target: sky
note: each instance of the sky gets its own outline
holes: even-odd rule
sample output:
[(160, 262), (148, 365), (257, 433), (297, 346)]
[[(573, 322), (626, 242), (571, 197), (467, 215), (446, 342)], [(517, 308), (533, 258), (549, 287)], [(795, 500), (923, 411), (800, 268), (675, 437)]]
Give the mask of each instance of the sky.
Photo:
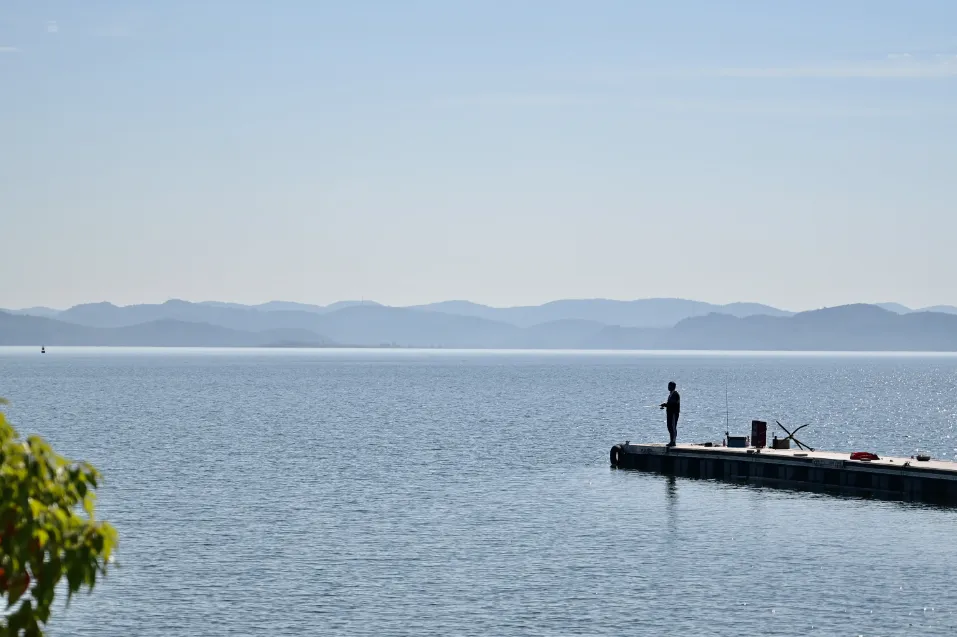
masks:
[(0, 0), (0, 307), (53, 306), (102, 301), (127, 304), (178, 299), (260, 302), (276, 299), (316, 303), (365, 298), (397, 306), (458, 298), (504, 307), (567, 298), (682, 297), (714, 302), (755, 301), (798, 310), (856, 302), (897, 301), (916, 307), (957, 302), (957, 3), (952, 0), (660, 0), (349, 0), (203, 0)]

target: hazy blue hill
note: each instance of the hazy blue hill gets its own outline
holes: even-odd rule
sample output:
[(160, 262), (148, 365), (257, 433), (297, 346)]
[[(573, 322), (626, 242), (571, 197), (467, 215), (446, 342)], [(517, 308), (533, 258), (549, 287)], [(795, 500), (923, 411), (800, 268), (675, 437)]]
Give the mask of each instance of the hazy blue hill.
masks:
[(528, 310), (523, 322), (527, 324), (571, 318), (601, 322), (607, 325), (617, 325), (629, 327), (664, 327), (673, 325), (683, 318), (704, 312), (709, 305), (701, 302), (678, 299), (647, 299), (635, 301), (622, 301), (602, 299), (584, 299), (582, 300), (559, 300), (532, 308), (522, 308)]
[(60, 313), (57, 319), (91, 327), (121, 327), (168, 319), (190, 322), (207, 323), (235, 329), (245, 329), (258, 327), (269, 328), (266, 323), (251, 325), (260, 319), (261, 314), (252, 309), (240, 307), (232, 307), (227, 304), (208, 305), (203, 303), (193, 303), (173, 299), (160, 304), (145, 304), (125, 306), (119, 306), (106, 302), (83, 304), (72, 307)]
[(210, 301), (203, 301), (196, 304), (211, 307), (228, 308), (237, 309), (250, 309), (250, 306), (243, 304), (230, 302)]
[(267, 335), (257, 334), (201, 323), (194, 323), (168, 319), (161, 319), (137, 325), (98, 331), (103, 339), (97, 345), (186, 347), (218, 347), (267, 345), (272, 339)]
[(319, 316), (317, 331), (338, 342), (360, 345), (396, 344), (401, 345), (434, 346), (450, 348), (486, 348), (519, 347), (522, 341), (522, 331), (512, 325), (477, 318), (403, 308), (363, 304), (345, 308)]
[(423, 305), (411, 306), (407, 309), (421, 310), (479, 318), (490, 320), (499, 320), (505, 322), (511, 322), (507, 316), (508, 311), (522, 308), (498, 308), (463, 300), (450, 300)]
[(246, 332), (203, 323), (196, 323), (165, 319), (129, 326), (110, 328), (100, 328), (85, 326), (47, 318), (0, 312), (0, 345), (62, 346), (67, 345), (102, 346), (190, 346), (212, 347), (223, 346), (262, 346), (290, 340), (310, 345), (326, 345), (332, 342), (328, 339), (308, 330), (271, 330), (260, 332)]
[(723, 305), (715, 305), (711, 311), (743, 318), (750, 316), (761, 315), (782, 317), (785, 316), (792, 316), (796, 313), (764, 304), (749, 302), (736, 302)]
[(61, 320), (92, 327), (118, 327), (136, 325), (151, 321), (170, 319), (187, 322), (206, 323), (241, 331), (259, 332), (272, 329), (300, 329), (320, 332), (316, 327), (320, 314), (308, 311), (261, 311), (246, 307), (239, 308), (216, 304), (194, 303), (177, 300), (171, 300), (161, 304), (148, 304), (119, 307), (109, 303), (79, 305), (64, 311), (56, 317)]
[(957, 307), (950, 305), (938, 305), (914, 309), (898, 303), (890, 302), (878, 303), (875, 305), (899, 314), (905, 314), (921, 312), (932, 312), (948, 314), (957, 314)]
[(623, 301), (604, 299), (569, 299), (549, 302), (542, 305), (496, 308), (464, 301), (448, 301), (416, 307), (419, 309), (477, 317), (511, 323), (523, 327), (563, 320), (584, 320), (627, 327), (669, 327), (686, 318), (720, 311), (735, 316), (762, 314), (776, 316), (786, 316), (792, 313), (766, 305), (754, 303), (734, 303), (726, 305), (717, 305), (685, 299), (643, 299), (631, 301)]
[(957, 314), (957, 307), (949, 305), (936, 305), (916, 310), (916, 312), (933, 312), (949, 314)]
[(97, 330), (83, 326), (66, 323), (50, 318), (0, 312), (0, 345), (41, 345), (48, 344), (71, 345), (94, 345), (100, 337)]
[(904, 314), (909, 313), (913, 311), (912, 309), (902, 304), (894, 302), (884, 302), (873, 304), (878, 307), (899, 314)]
[(270, 301), (266, 303), (250, 306), (251, 309), (269, 312), (280, 311), (295, 311), (312, 312), (314, 313), (327, 311), (327, 308), (323, 306), (293, 302), (277, 301)]
[(344, 301), (338, 301), (330, 304), (324, 307), (324, 312), (330, 312), (342, 309), (359, 306), (376, 307), (387, 307), (374, 301), (366, 300), (346, 300)]
[(57, 318), (68, 322), (91, 327), (119, 327), (172, 317), (168, 315), (178, 302), (174, 301), (169, 301), (163, 304), (138, 305), (122, 307), (108, 302), (101, 302), (76, 305), (60, 313)]
[(19, 314), (51, 318), (56, 317), (60, 312), (60, 310), (42, 306), (33, 307), (13, 310), (0, 310), (1, 311), (6, 311), (13, 314)]
[(957, 315), (952, 313), (916, 311), (902, 317), (900, 333), (901, 340), (906, 339), (906, 344), (911, 346), (907, 349), (924, 350), (957, 351)]
[(257, 310), (266, 312), (287, 311), (298, 311), (316, 313), (325, 313), (336, 310), (357, 305), (381, 305), (372, 301), (339, 301), (326, 306), (311, 304), (275, 300), (264, 303), (252, 305), (217, 301), (206, 301), (196, 304), (214, 307), (248, 310)]
[(880, 351), (957, 351), (957, 316), (938, 313), (914, 313), (901, 315), (873, 305), (857, 304), (799, 313), (790, 318), (758, 316), (739, 318), (715, 314), (687, 319), (663, 335), (658, 345), (684, 349), (817, 350)]
[(521, 335), (522, 347), (531, 348), (558, 349), (582, 349), (593, 348), (596, 337), (606, 326), (599, 322), (576, 319), (564, 319), (540, 324), (523, 329)]

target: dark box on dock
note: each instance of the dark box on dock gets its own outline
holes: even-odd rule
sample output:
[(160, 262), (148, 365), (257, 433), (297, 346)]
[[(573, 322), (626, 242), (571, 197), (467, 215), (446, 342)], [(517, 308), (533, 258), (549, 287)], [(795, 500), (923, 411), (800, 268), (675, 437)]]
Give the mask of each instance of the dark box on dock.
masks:
[(775, 437), (772, 441), (772, 449), (790, 449), (790, 438), (779, 439)]
[(754, 448), (763, 448), (767, 446), (767, 422), (758, 420), (752, 420), (751, 427), (751, 443)]

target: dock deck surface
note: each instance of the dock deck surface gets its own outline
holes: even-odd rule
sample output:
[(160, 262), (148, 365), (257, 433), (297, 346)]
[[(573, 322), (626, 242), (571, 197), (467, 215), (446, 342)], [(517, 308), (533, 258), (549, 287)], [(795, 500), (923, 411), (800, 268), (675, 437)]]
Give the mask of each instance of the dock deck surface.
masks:
[(953, 504), (957, 504), (957, 462), (936, 459), (920, 460), (915, 457), (880, 457), (876, 460), (852, 460), (850, 452), (819, 451), (741, 447), (706, 446), (702, 444), (680, 444), (670, 448), (660, 443), (626, 443), (612, 446), (610, 454), (611, 466), (622, 469), (634, 469), (696, 478), (744, 481), (759, 485), (776, 486), (815, 491), (839, 491), (843, 493)]
[[(728, 454), (731, 458), (746, 459), (755, 456), (754, 460), (771, 461), (776, 459), (814, 462), (816, 460), (840, 461), (874, 468), (881, 467), (893, 470), (897, 470), (902, 468), (953, 473), (957, 480), (957, 462), (931, 459), (926, 461), (922, 461), (909, 457), (887, 457), (877, 454), (880, 460), (851, 460), (849, 452), (819, 451), (821, 450), (809, 451), (797, 449), (740, 448), (716, 446), (708, 447), (698, 444), (679, 444), (668, 449), (664, 443), (644, 443), (640, 444), (630, 443), (627, 447), (654, 449), (654, 453), (683, 453)], [(626, 446), (622, 445), (623, 451)]]

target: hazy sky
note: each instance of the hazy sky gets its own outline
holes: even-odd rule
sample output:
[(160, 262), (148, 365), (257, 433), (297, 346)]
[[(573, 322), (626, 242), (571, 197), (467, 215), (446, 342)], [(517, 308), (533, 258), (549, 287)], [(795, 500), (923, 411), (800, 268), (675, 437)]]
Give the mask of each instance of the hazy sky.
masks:
[(957, 6), (955, 0), (659, 0), (423, 0), (419, 1), (227, 0), (0, 0), (0, 308), (109, 300), (121, 304), (179, 299), (254, 302), (277, 299), (322, 303), (361, 296), (394, 305), (462, 298), (498, 305), (536, 303), (557, 298), (677, 296), (719, 302), (753, 299), (797, 310), (847, 302), (897, 300), (914, 306), (957, 302)]

